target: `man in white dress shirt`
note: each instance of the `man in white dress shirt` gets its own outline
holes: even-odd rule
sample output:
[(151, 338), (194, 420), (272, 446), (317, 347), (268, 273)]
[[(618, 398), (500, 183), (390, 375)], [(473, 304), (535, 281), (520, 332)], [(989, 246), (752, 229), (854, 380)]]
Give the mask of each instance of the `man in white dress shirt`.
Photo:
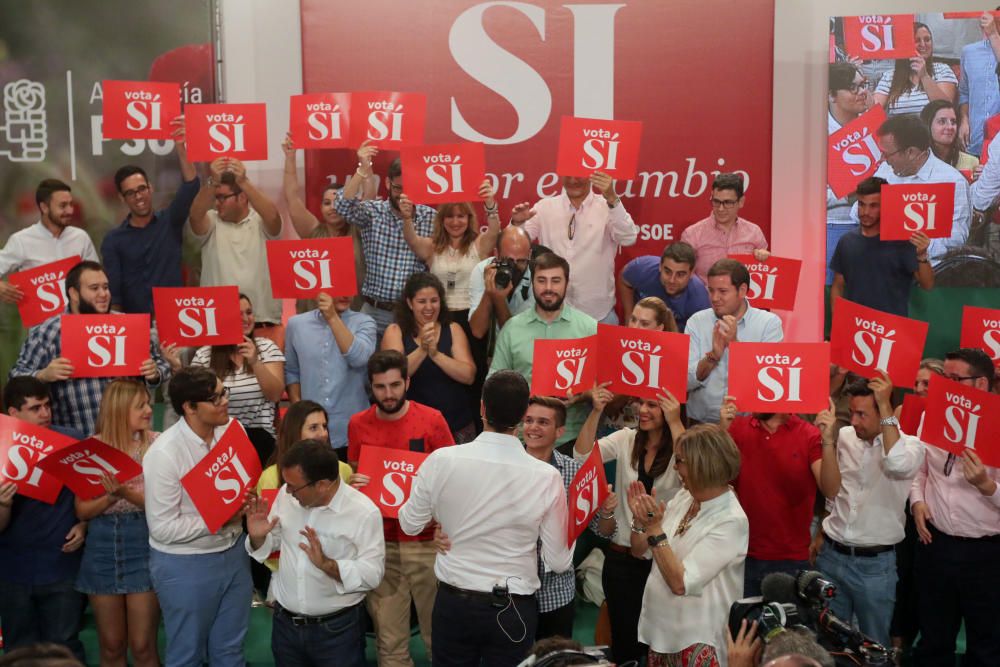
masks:
[(837, 593), (830, 605), (831, 612), (847, 622), (857, 616), (859, 630), (887, 647), (890, 641), (889, 630), (894, 608), (897, 575), (894, 545), (903, 540), (905, 520), (904, 507), (912, 481), (924, 460), (924, 446), (916, 437), (901, 433), (891, 404), (892, 385), (887, 375), (880, 370), (880, 376), (868, 381), (860, 380), (848, 386), (845, 391), (849, 398), (851, 425), (840, 430), (837, 445), (837, 456), (841, 473), (841, 487), (823, 524), (824, 541), (816, 565), (837, 587)]
[(536, 553), (537, 540), (541, 537), (541, 556), (548, 570), (560, 573), (572, 568), (572, 552), (567, 545), (567, 500), (562, 480), (556, 468), (529, 455), (514, 434), (526, 412), (530, 393), (527, 381), (515, 371), (499, 371), (484, 383), (482, 410), (485, 431), (472, 443), (433, 451), (416, 474), (409, 498), (399, 512), (400, 527), (409, 535), (419, 534), (434, 517), (450, 540), (452, 549), (436, 556), (435, 570), (439, 583), (433, 614), (434, 637), (432, 663), (437, 667), (476, 665), (496, 666), (517, 664), (527, 655), (536, 633), (537, 605), (534, 595), (540, 586)]
[(272, 626), (272, 652), (276, 664), (334, 664), (348, 667), (362, 667), (365, 663), (361, 606), (366, 592), (378, 586), (384, 574), (385, 550), (381, 515), (377, 507), (367, 496), (340, 480), (338, 458), (327, 442), (304, 440), (293, 445), (280, 461), (284, 483), (269, 513), (264, 500), (255, 500), (247, 517), (248, 538), (245, 548), (255, 560), (263, 563), (278, 545), (282, 554), (280, 566), (273, 579), (273, 590), (276, 603)]

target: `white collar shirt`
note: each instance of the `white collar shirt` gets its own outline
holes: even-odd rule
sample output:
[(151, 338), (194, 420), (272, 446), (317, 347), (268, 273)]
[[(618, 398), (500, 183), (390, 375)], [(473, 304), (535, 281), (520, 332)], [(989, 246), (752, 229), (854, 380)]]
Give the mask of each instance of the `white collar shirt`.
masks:
[(99, 257), (89, 236), (83, 229), (73, 226), (65, 227), (59, 237), (54, 236), (40, 221), (11, 235), (0, 254), (0, 276), (33, 268), (75, 255), (90, 261), (99, 261)]

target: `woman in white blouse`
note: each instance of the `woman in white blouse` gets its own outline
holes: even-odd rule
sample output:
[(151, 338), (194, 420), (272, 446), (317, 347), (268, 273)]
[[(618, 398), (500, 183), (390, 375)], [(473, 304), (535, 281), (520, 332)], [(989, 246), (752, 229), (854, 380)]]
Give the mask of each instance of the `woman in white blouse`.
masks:
[[(657, 498), (669, 500), (681, 488), (680, 479), (673, 465), (674, 441), (685, 430), (680, 417), (680, 403), (668, 392), (657, 399), (640, 401), (638, 409), (638, 428), (624, 428), (597, 440), (603, 462), (616, 461), (615, 489), (620, 495), (633, 483), (638, 483), (648, 492), (655, 492)], [(646, 649), (640, 646), (636, 631), (642, 604), (643, 591), (651, 568), (650, 556), (637, 557), (631, 556), (629, 533), (624, 527), (632, 525), (632, 513), (625, 503), (619, 503), (615, 511), (615, 518), (619, 528), (607, 548), (602, 576), (613, 640), (612, 649), (614, 660), (618, 664), (641, 659)], [(581, 428), (574, 449), (575, 459), (584, 461), (593, 449), (597, 430), (603, 411), (614, 395), (603, 386), (597, 386), (592, 393), (593, 410)]]
[(639, 639), (649, 647), (647, 667), (727, 667), (726, 626), (730, 605), (742, 596), (745, 559), (748, 547), (749, 526), (747, 518), (728, 482), (739, 474), (740, 454), (729, 434), (718, 425), (695, 426), (679, 437), (675, 444), (674, 465), (684, 487), (668, 502), (661, 501), (656, 492), (649, 493), (639, 484), (632, 484), (628, 489), (629, 506), (637, 521), (631, 536), (632, 554), (638, 557), (651, 554), (655, 565), (646, 583), (638, 629)]

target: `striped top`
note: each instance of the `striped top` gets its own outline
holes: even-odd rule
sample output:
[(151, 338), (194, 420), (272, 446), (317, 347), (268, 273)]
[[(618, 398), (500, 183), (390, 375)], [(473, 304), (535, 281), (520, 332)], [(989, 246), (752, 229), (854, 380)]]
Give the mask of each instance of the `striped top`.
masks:
[[(918, 85), (912, 87), (901, 95), (886, 111), (888, 116), (907, 114), (919, 114), (928, 103), (929, 99), (926, 92)], [(933, 79), (939, 83), (949, 83), (958, 86), (958, 81), (952, 69), (948, 65), (935, 61)], [(889, 70), (881, 77), (874, 93), (888, 95), (891, 88), (894, 76), (894, 70)]]
[[(275, 404), (265, 399), (254, 372), (245, 367), (223, 379), (223, 385), (229, 389), (229, 416), (236, 419), (246, 428), (261, 428), (274, 435)], [(261, 363), (284, 362), (285, 358), (279, 347), (269, 339), (261, 337), (254, 337)], [(198, 349), (191, 363), (192, 366), (210, 367), (211, 346), (204, 346)]]

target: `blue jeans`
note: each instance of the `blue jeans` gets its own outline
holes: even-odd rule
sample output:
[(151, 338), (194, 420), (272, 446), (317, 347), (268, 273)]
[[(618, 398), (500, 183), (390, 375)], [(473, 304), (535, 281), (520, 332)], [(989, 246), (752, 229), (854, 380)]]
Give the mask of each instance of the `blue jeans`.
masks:
[(363, 667), (365, 663), (361, 609), (360, 603), (343, 614), (324, 623), (295, 626), (287, 613), (276, 610), (273, 617), (271, 646), (275, 664), (284, 667), (317, 667), (334, 664), (340, 667)]
[(243, 645), (248, 628), (253, 589), (248, 556), (241, 537), (231, 548), (217, 553), (177, 555), (150, 549), (150, 574), (161, 607), (166, 633), (166, 667), (190, 666), (199, 667), (207, 661), (213, 667), (245, 667)]
[(890, 626), (894, 609), (897, 579), (896, 560), (894, 549), (869, 557), (851, 556), (837, 552), (828, 544), (824, 544), (817, 559), (817, 567), (837, 588), (836, 596), (830, 602), (830, 610), (843, 621), (851, 623), (856, 615), (858, 630), (885, 646), (890, 646)]
[(809, 570), (811, 567), (808, 561), (788, 560), (764, 560), (748, 557), (745, 560), (744, 590), (743, 597), (750, 597), (762, 595), (761, 585), (764, 578), (768, 575), (774, 573), (786, 573), (793, 576), (800, 570)]
[(74, 582), (70, 580), (52, 584), (32, 586), (0, 581), (0, 621), (3, 630), (4, 650), (8, 651), (40, 642), (51, 642), (68, 647), (79, 660), (85, 664), (84, 648), (78, 637), (82, 619), (85, 597), (74, 589)]
[(394, 322), (394, 312), (377, 308), (364, 301), (360, 312), (370, 316), (375, 320), (377, 332), (377, 338), (376, 345), (380, 346), (382, 338), (388, 326)]

